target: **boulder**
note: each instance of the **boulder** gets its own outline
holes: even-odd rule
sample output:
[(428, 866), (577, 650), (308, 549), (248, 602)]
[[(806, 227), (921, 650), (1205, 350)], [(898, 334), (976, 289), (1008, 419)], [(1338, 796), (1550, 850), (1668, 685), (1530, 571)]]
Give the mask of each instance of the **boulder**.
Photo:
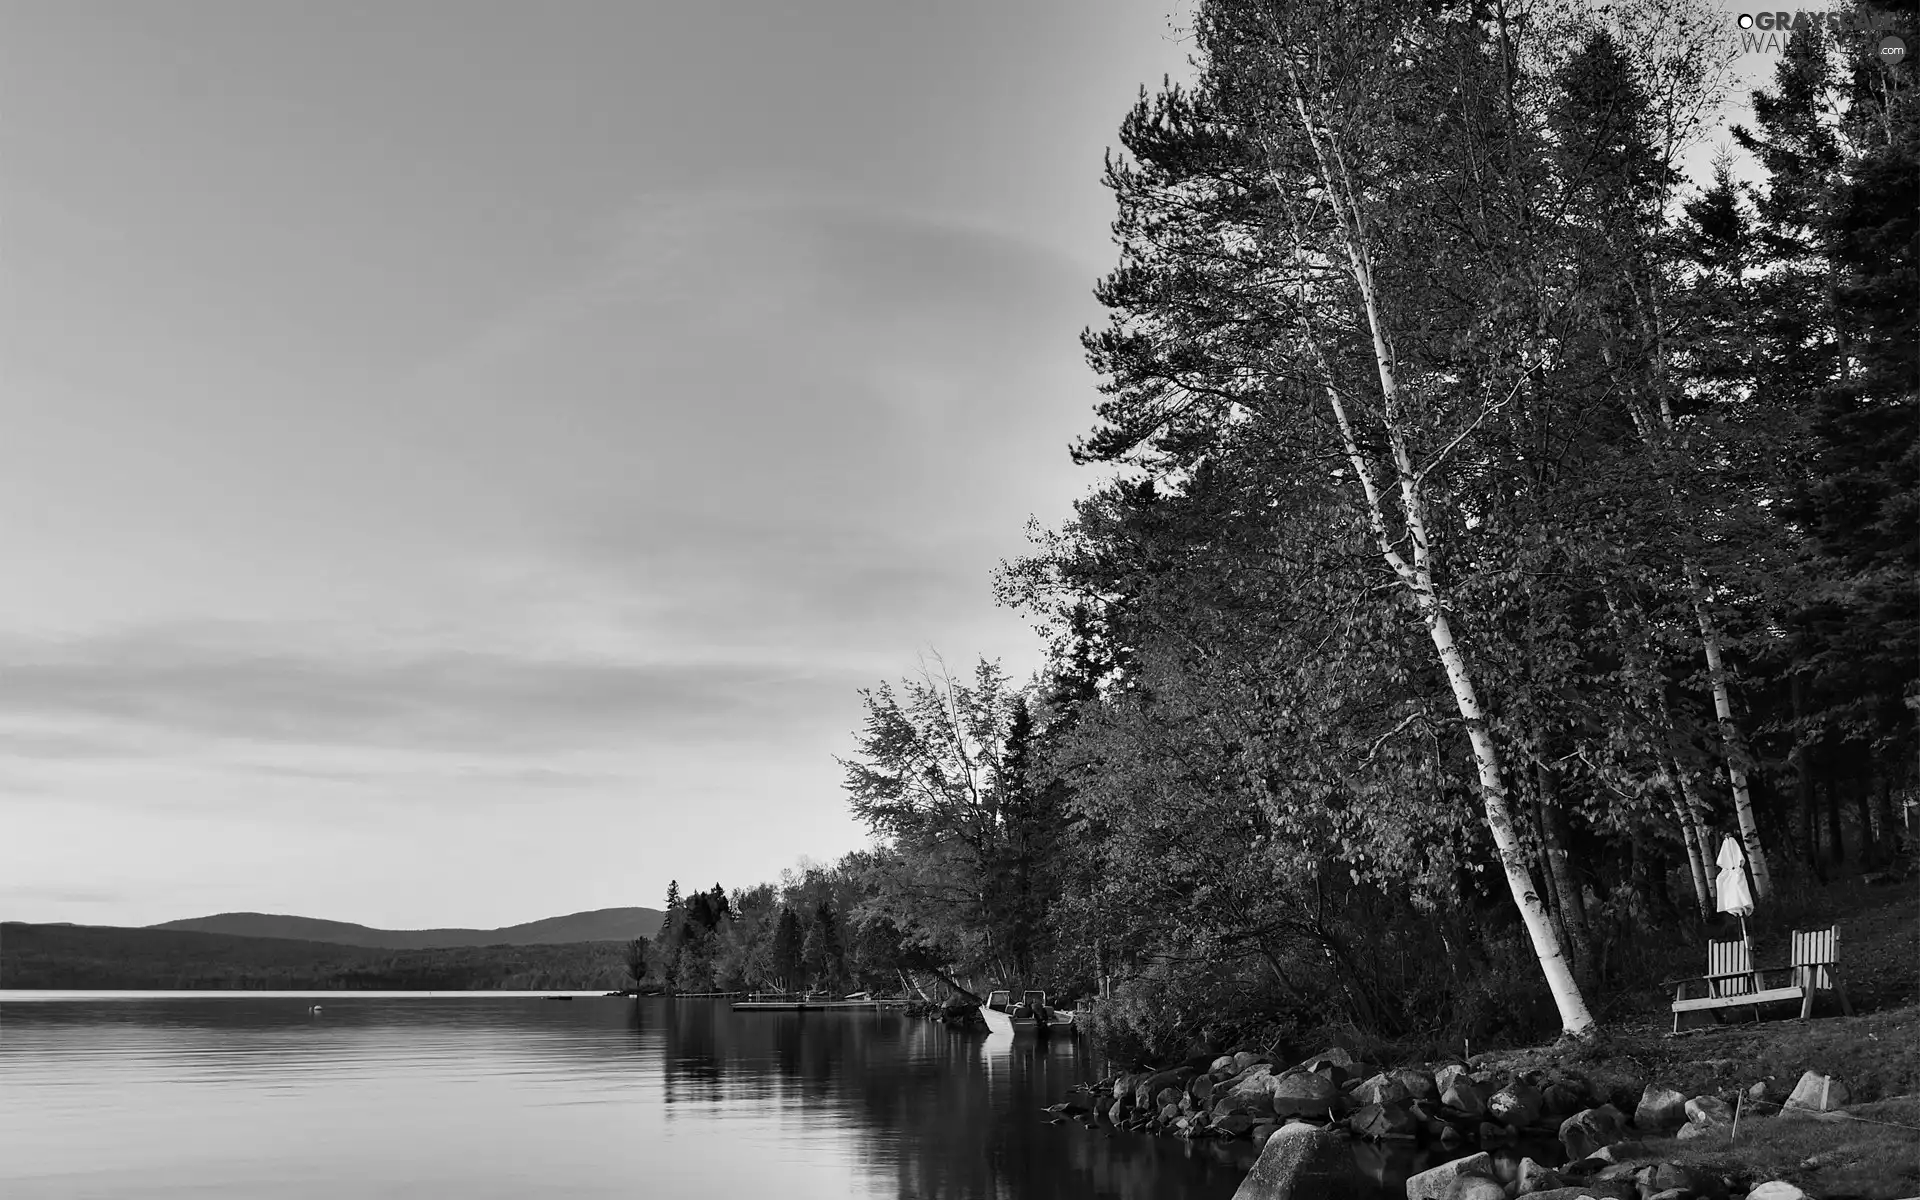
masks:
[(1677, 1140), (1692, 1140), (1712, 1135), (1713, 1128), (1700, 1124), (1690, 1122), (1681, 1127), (1674, 1135)]
[(1713, 1200), (1725, 1200), (1726, 1187), (1718, 1176), (1689, 1165), (1668, 1161), (1655, 1164), (1644, 1178), (1642, 1187), (1657, 1192), (1676, 1190)]
[(1491, 1144), (1516, 1139), (1519, 1133), (1514, 1127), (1493, 1122), (1483, 1121), (1478, 1125), (1478, 1139), (1483, 1144)]
[(1488, 1112), (1494, 1119), (1511, 1127), (1518, 1128), (1537, 1123), (1542, 1115), (1544, 1099), (1539, 1089), (1523, 1081), (1516, 1080), (1495, 1093), (1487, 1102)]
[(1265, 1142), (1277, 1132), (1279, 1127), (1270, 1123), (1261, 1123), (1253, 1126), (1249, 1132), (1249, 1136), (1256, 1146), (1264, 1146)]
[(1419, 1128), (1419, 1121), (1404, 1107), (1397, 1104), (1370, 1104), (1353, 1113), (1348, 1119), (1348, 1128), (1356, 1135), (1375, 1141), (1387, 1139), (1412, 1138)]
[(1498, 1179), (1483, 1175), (1462, 1174), (1455, 1177), (1441, 1196), (1441, 1200), (1509, 1200), (1507, 1191)]
[(1559, 1127), (1558, 1137), (1571, 1161), (1587, 1158), (1600, 1149), (1619, 1141), (1623, 1133), (1611, 1107), (1585, 1109), (1565, 1119)]
[(1452, 1148), (1466, 1141), (1466, 1135), (1458, 1128), (1453, 1125), (1449, 1124), (1442, 1128), (1439, 1134), (1439, 1142), (1443, 1148)]
[(1426, 1070), (1417, 1068), (1402, 1068), (1391, 1073), (1390, 1078), (1406, 1092), (1411, 1100), (1438, 1100), (1439, 1091), (1434, 1075)]
[(1256, 1119), (1269, 1118), (1276, 1115), (1272, 1096), (1267, 1091), (1232, 1092), (1217, 1098), (1210, 1110), (1215, 1120), (1231, 1115), (1246, 1115)]
[(1456, 1063), (1449, 1063), (1437, 1067), (1433, 1072), (1437, 1090), (1442, 1093), (1458, 1079), (1468, 1078), (1470, 1071), (1464, 1064)]
[(1302, 1072), (1289, 1074), (1275, 1078), (1267, 1092), (1270, 1097), (1271, 1111), (1280, 1116), (1329, 1116), (1343, 1097), (1338, 1087), (1325, 1077), (1311, 1073)]
[(1248, 1132), (1253, 1128), (1255, 1123), (1253, 1118), (1244, 1114), (1230, 1114), (1213, 1122), (1213, 1126), (1228, 1136), (1237, 1137)]
[(1662, 1191), (1647, 1196), (1645, 1200), (1688, 1200), (1693, 1194), (1685, 1189), (1676, 1188)]
[(1362, 1105), (1405, 1104), (1413, 1098), (1408, 1090), (1389, 1075), (1382, 1073), (1365, 1080), (1351, 1094), (1356, 1104)]
[(1717, 1128), (1731, 1127), (1733, 1118), (1733, 1107), (1723, 1100), (1712, 1096), (1696, 1096), (1685, 1103), (1685, 1114), (1690, 1125)]
[(1665, 1131), (1675, 1130), (1687, 1120), (1686, 1097), (1676, 1090), (1651, 1082), (1645, 1088), (1634, 1113), (1634, 1124), (1638, 1129)]
[(1611, 1180), (1553, 1189), (1529, 1194), (1528, 1200), (1581, 1200), (1586, 1197), (1592, 1200), (1639, 1200), (1639, 1191), (1631, 1180)]
[(1410, 1114), (1421, 1130), (1429, 1135), (1438, 1136), (1450, 1126), (1444, 1114), (1436, 1103), (1426, 1100), (1416, 1100), (1406, 1107)]
[(1311, 1064), (1318, 1062), (1326, 1062), (1345, 1067), (1351, 1067), (1355, 1060), (1347, 1049), (1337, 1046), (1327, 1048), (1305, 1060), (1300, 1065), (1305, 1069), (1312, 1070)]
[(1368, 1200), (1377, 1195), (1374, 1183), (1356, 1168), (1345, 1137), (1296, 1123), (1290, 1124), (1267, 1139), (1256, 1162), (1234, 1194), (1233, 1200)]
[(1470, 1080), (1463, 1077), (1450, 1083), (1442, 1092), (1441, 1102), (1444, 1107), (1471, 1117), (1478, 1117), (1487, 1113), (1486, 1100), (1479, 1087)]
[(1751, 1189), (1747, 1196), (1747, 1200), (1807, 1200), (1805, 1193), (1793, 1184), (1780, 1180), (1774, 1180), (1759, 1184)]
[(1168, 1086), (1160, 1089), (1153, 1098), (1156, 1107), (1178, 1106), (1185, 1096), (1184, 1089)]
[(1557, 1117), (1563, 1117), (1578, 1111), (1584, 1106), (1585, 1096), (1584, 1092), (1564, 1082), (1554, 1080), (1542, 1088), (1544, 1114)]
[(1229, 1074), (1235, 1073), (1234, 1060), (1232, 1055), (1223, 1055), (1214, 1059), (1209, 1068), (1209, 1074), (1214, 1074), (1222, 1072)]
[(1492, 1179), (1495, 1173), (1492, 1157), (1484, 1152), (1478, 1152), (1437, 1166), (1409, 1177), (1406, 1183), (1406, 1200), (1441, 1200), (1457, 1177), (1464, 1175), (1475, 1175)]
[(1161, 1092), (1167, 1088), (1183, 1086), (1184, 1081), (1179, 1071), (1170, 1070), (1158, 1072), (1140, 1077), (1134, 1091), (1134, 1101), (1136, 1106), (1144, 1108), (1158, 1108), (1162, 1102), (1157, 1099)]
[(1783, 1107), (1783, 1114), (1796, 1111), (1818, 1113), (1832, 1112), (1844, 1108), (1850, 1098), (1849, 1089), (1840, 1079), (1808, 1071), (1803, 1074)]
[(1566, 1186), (1565, 1181), (1557, 1172), (1542, 1165), (1530, 1157), (1522, 1157), (1516, 1177), (1516, 1195), (1526, 1195), (1537, 1192), (1547, 1191)]
[(1237, 1072), (1243, 1072), (1255, 1065), (1264, 1061), (1260, 1056), (1250, 1051), (1242, 1051), (1233, 1055), (1233, 1064)]
[(1215, 1087), (1215, 1082), (1210, 1075), (1203, 1074), (1197, 1076), (1188, 1083), (1187, 1092), (1195, 1103), (1204, 1107), (1210, 1103)]

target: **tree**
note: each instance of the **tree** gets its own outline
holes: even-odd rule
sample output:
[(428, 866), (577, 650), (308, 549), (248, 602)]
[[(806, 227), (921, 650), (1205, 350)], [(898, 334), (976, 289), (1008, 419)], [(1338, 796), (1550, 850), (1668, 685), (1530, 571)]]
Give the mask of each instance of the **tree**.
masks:
[(647, 976), (649, 968), (649, 941), (644, 938), (634, 938), (626, 944), (624, 959), (628, 976), (636, 988), (642, 984)]
[(791, 908), (782, 905), (774, 928), (771, 955), (771, 971), (784, 990), (797, 990), (802, 982), (805, 965), (803, 950), (805, 934), (798, 917)]
[(1474, 444), (1483, 426), (1526, 389), (1543, 362), (1527, 338), (1508, 336), (1508, 323), (1542, 302), (1525, 290), (1534, 264), (1501, 230), (1535, 223), (1537, 145), (1511, 119), (1518, 48), (1509, 27), (1445, 19), (1425, 5), (1376, 4), (1363, 13), (1327, 5), (1250, 2), (1202, 4), (1196, 23), (1202, 80), (1197, 94), (1174, 89), (1138, 106), (1123, 133), (1136, 165), (1111, 165), (1108, 179), (1121, 200), (1122, 266), (1101, 289), (1114, 323), (1088, 345), (1095, 367), (1109, 378), (1104, 428), (1084, 445), (1084, 456), (1190, 470), (1213, 440), (1205, 429), (1247, 420), (1276, 423), (1295, 435), (1293, 471), (1341, 478), (1348, 494), (1311, 498), (1325, 536), (1350, 542), (1356, 516), (1382, 568), (1423, 628), (1472, 752), (1486, 829), (1567, 1031), (1585, 1035), (1595, 1027), (1528, 866), (1473, 642), (1455, 629), (1463, 614), (1458, 578), (1476, 541), (1470, 491), (1503, 465)]

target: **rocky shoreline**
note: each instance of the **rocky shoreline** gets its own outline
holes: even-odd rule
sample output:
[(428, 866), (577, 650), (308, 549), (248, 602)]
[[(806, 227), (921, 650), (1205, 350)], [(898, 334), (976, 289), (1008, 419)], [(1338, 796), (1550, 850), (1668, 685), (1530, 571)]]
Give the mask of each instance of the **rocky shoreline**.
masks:
[[(1585, 1072), (1556, 1067), (1516, 1072), (1500, 1069), (1491, 1056), (1386, 1068), (1334, 1048), (1286, 1068), (1253, 1051), (1194, 1061), (1178, 1067), (1121, 1074), (1080, 1088), (1048, 1110), (1053, 1119), (1186, 1139), (1249, 1139), (1265, 1148), (1236, 1200), (1277, 1200), (1296, 1195), (1301, 1171), (1311, 1174), (1314, 1195), (1378, 1195), (1371, 1179), (1341, 1180), (1326, 1145), (1353, 1140), (1426, 1142), (1460, 1156), (1408, 1179), (1407, 1200), (1508, 1200), (1525, 1195), (1547, 1200), (1799, 1200), (1804, 1194), (1789, 1182), (1715, 1173), (1659, 1154), (1660, 1144), (1690, 1140), (1733, 1126), (1737, 1110), (1765, 1109), (1810, 1119), (1843, 1119), (1847, 1093), (1844, 1083), (1809, 1071), (1782, 1104), (1761, 1082), (1736, 1095), (1686, 1095), (1660, 1083), (1600, 1070)], [(1504, 1178), (1488, 1149), (1558, 1142), (1563, 1162), (1549, 1166), (1526, 1156)], [(1270, 1144), (1285, 1130), (1288, 1145)], [(1344, 1170), (1357, 1174), (1348, 1154)]]

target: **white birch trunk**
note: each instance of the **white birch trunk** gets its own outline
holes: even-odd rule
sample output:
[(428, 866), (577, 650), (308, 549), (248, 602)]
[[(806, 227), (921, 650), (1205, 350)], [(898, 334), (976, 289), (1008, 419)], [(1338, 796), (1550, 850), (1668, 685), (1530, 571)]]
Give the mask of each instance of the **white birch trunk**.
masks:
[(1690, 580), (1694, 592), (1693, 603), (1701, 633), (1710, 679), (1716, 714), (1726, 753), (1728, 774), (1738, 823), (1754, 882), (1755, 900), (1766, 900), (1772, 893), (1770, 870), (1759, 836), (1746, 774), (1740, 763), (1743, 751), (1733, 711), (1721, 653), (1720, 638), (1709, 609), (1703, 581), (1696, 570)]
[(1713, 911), (1713, 899), (1709, 875), (1706, 866), (1704, 831), (1699, 828), (1697, 815), (1693, 810), (1693, 791), (1676, 764), (1674, 780), (1678, 791), (1670, 793), (1681, 830), (1700, 915), (1704, 919), (1710, 918)]
[(1346, 456), (1363, 490), (1370, 525), (1383, 558), (1415, 598), (1469, 734), (1480, 786), (1485, 819), (1512, 894), (1567, 1033), (1585, 1037), (1597, 1031), (1519, 843), (1503, 781), (1499, 749), (1487, 725), (1465, 655), (1455, 640), (1444, 602), (1435, 585), (1421, 480), (1413, 461), (1397, 383), (1395, 358), (1376, 292), (1365, 230), (1337, 144), (1318, 130), (1306, 105), (1306, 93), (1289, 67), (1294, 87), (1293, 102), (1315, 153), (1322, 185), (1333, 203), (1351, 274), (1365, 313), (1380, 388), (1381, 420), (1396, 480), (1407, 553), (1396, 550), (1386, 519), (1385, 503), (1341, 397), (1330, 365), (1322, 358), (1327, 394), (1343, 439)]

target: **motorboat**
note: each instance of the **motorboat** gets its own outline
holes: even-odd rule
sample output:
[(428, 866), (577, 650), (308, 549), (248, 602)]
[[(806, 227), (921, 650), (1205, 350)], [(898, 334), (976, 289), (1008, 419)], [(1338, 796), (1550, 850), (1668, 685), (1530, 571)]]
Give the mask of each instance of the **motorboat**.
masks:
[(1074, 1012), (1053, 1009), (1047, 1005), (1045, 991), (1024, 990), (1019, 1001), (1014, 1001), (1010, 989), (999, 989), (991, 992), (979, 1011), (992, 1035), (1010, 1035), (1020, 1033), (1047, 1034), (1072, 1030), (1074, 1021)]

